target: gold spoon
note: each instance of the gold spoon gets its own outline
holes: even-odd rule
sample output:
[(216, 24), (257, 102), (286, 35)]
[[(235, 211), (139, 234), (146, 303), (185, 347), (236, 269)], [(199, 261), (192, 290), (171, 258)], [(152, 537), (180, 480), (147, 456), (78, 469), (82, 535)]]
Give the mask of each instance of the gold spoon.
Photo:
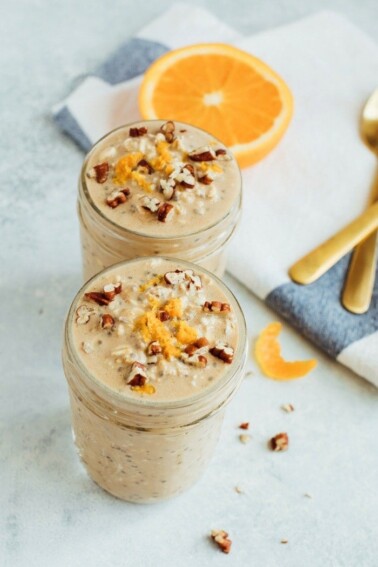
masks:
[(340, 259), (355, 246), (378, 228), (378, 202), (375, 202), (359, 216), (315, 249), (303, 257), (292, 266), (289, 270), (289, 274), (292, 280), (303, 285), (309, 284), (315, 281), (331, 268)]
[[(374, 285), (376, 269), (377, 245), (377, 231), (373, 231), (367, 238), (357, 245), (353, 253), (346, 280), (342, 296), (342, 303), (346, 309), (354, 313), (359, 314), (365, 313), (369, 309)], [(361, 121), (361, 133), (364, 140), (369, 149), (378, 155), (378, 89), (376, 89), (369, 98), (363, 109)], [(378, 175), (377, 173), (371, 196), (371, 202), (378, 200)]]

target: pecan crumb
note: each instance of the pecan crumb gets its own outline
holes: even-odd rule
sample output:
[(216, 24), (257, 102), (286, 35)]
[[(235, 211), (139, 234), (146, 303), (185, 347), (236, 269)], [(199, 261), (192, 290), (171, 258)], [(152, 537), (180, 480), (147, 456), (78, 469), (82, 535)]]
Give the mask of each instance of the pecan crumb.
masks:
[(132, 137), (139, 137), (145, 135), (148, 131), (146, 127), (131, 127), (129, 131), (129, 136)]
[(85, 299), (96, 302), (99, 305), (108, 305), (111, 301), (106, 297), (104, 293), (100, 292), (88, 292), (84, 294)]
[(120, 283), (115, 283), (117, 284), (109, 283), (111, 284), (106, 284), (103, 288), (103, 292), (105, 297), (109, 300), (112, 301), (115, 297), (117, 294), (121, 293), (122, 289), (122, 284)]
[(220, 302), (218, 301), (206, 301), (203, 305), (203, 309), (205, 312), (220, 313), (224, 314), (230, 312), (231, 312), (231, 308), (229, 304)]
[(249, 429), (249, 424), (250, 426), (249, 422), (242, 422), (239, 426), (240, 429), (247, 430)]
[(225, 343), (221, 342), (218, 342), (214, 347), (209, 350), (210, 353), (215, 357), (220, 359), (224, 362), (228, 364), (231, 364), (233, 360), (234, 353), (234, 349)]
[(144, 386), (147, 380), (146, 367), (144, 364), (137, 362), (133, 362), (128, 378), (127, 384), (131, 386)]
[(213, 181), (213, 178), (206, 174), (206, 175), (199, 177), (198, 176), (198, 181), (202, 184), (206, 185), (210, 185)]
[(114, 318), (109, 314), (103, 314), (101, 317), (101, 324), (102, 328), (106, 329), (110, 329), (114, 327), (115, 322)]
[(116, 190), (111, 193), (106, 199), (106, 204), (112, 208), (115, 208), (122, 204), (126, 202), (130, 193), (130, 189), (128, 188), (123, 188), (125, 189)]
[(285, 404), (281, 406), (281, 409), (286, 412), (289, 413), (293, 412), (295, 408), (294, 407), (292, 404)]
[(92, 315), (94, 311), (93, 308), (90, 308), (85, 305), (80, 305), (76, 311), (76, 315), (77, 315), (76, 319), (76, 323), (80, 325), (88, 323), (90, 319), (91, 313)]
[(172, 143), (174, 141), (175, 137), (174, 130), (175, 132), (175, 125), (173, 121), (167, 121), (166, 123), (161, 126), (160, 130), (163, 134), (165, 138), (165, 139), (168, 143)]
[(229, 538), (229, 534), (226, 531), (222, 530), (212, 530), (210, 535), (211, 535), (212, 540), (217, 544), (221, 551), (228, 554), (229, 553), (231, 548), (232, 542)]
[(188, 156), (191, 161), (199, 162), (208, 161), (212, 161), (216, 159), (216, 157), (215, 153), (211, 147), (209, 146), (206, 146), (199, 148), (191, 152), (190, 152)]
[(142, 171), (146, 173), (151, 174), (155, 171), (151, 164), (145, 159), (143, 158), (138, 162), (137, 167), (138, 168), (142, 169)]
[(240, 487), (239, 486), (235, 486), (234, 489), (236, 493), (240, 494), (244, 494), (244, 490)]
[(157, 215), (158, 221), (163, 222), (167, 222), (171, 219), (174, 212), (174, 206), (168, 203), (164, 203), (159, 206), (159, 207), (157, 211)]
[(251, 440), (251, 436), (246, 434), (241, 434), (240, 436), (239, 434), (239, 440), (242, 442), (240, 443), (247, 444)]
[(278, 452), (279, 451), (285, 451), (288, 449), (289, 441), (288, 434), (284, 432), (276, 435), (270, 440), (270, 448), (274, 451)]
[(108, 162), (105, 162), (94, 166), (95, 178), (97, 182), (101, 184), (105, 183), (108, 178), (109, 170), (109, 166)]
[(288, 540), (286, 539), (282, 539), (280, 543), (283, 544), (288, 544)]

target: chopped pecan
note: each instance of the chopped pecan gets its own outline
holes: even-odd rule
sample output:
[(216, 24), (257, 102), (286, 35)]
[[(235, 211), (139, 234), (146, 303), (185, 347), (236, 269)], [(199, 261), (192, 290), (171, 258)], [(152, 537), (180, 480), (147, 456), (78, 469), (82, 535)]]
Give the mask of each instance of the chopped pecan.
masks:
[(85, 324), (89, 322), (91, 314), (92, 315), (95, 309), (91, 308), (90, 308), (85, 305), (80, 305), (76, 311), (76, 315), (77, 315), (76, 319), (76, 323), (82, 325), (80, 324)]
[(152, 197), (144, 196), (141, 200), (143, 208), (153, 213), (157, 212), (159, 209), (160, 205), (160, 201), (156, 198)]
[(84, 297), (88, 300), (96, 302), (99, 305), (107, 305), (109, 304), (111, 300), (107, 298), (105, 294), (102, 292), (88, 292), (84, 294)]
[(161, 322), (164, 322), (170, 319), (170, 316), (168, 312), (164, 310), (159, 310), (157, 314), (158, 317)]
[(244, 422), (240, 424), (239, 427), (240, 429), (247, 430), (249, 429), (249, 422)]
[(238, 436), (241, 443), (246, 444), (250, 442), (251, 438), (251, 436), (246, 434), (242, 434)]
[(283, 432), (276, 435), (272, 438), (270, 440), (270, 448), (274, 451), (278, 452), (279, 451), (285, 451), (288, 449), (289, 441), (288, 434), (284, 432)]
[(143, 386), (147, 380), (146, 367), (144, 364), (137, 362), (133, 362), (128, 378), (127, 384), (131, 386)]
[(196, 351), (199, 349), (205, 349), (209, 344), (208, 340), (204, 337), (201, 337), (194, 342), (186, 346), (187, 347), (183, 350), (186, 354), (191, 355)]
[(104, 162), (95, 166), (94, 165), (95, 178), (97, 182), (98, 183), (102, 184), (106, 182), (108, 178), (109, 170), (109, 166), (108, 162)]
[(169, 222), (171, 219), (174, 212), (174, 206), (168, 203), (162, 203), (158, 209), (157, 214), (158, 221), (163, 222)]
[(103, 314), (101, 317), (101, 324), (102, 328), (106, 329), (110, 329), (114, 327), (115, 322), (114, 318), (109, 314)]
[(130, 193), (130, 189), (128, 188), (123, 188), (125, 189), (116, 190), (111, 193), (106, 199), (106, 204), (112, 208), (115, 208), (122, 204), (126, 202)]
[(216, 155), (213, 149), (209, 146), (205, 146), (194, 150), (188, 154), (189, 159), (192, 161), (199, 162), (208, 161), (212, 161), (216, 159)]
[(231, 157), (227, 151), (223, 148), (218, 148), (220, 149), (215, 150), (216, 158), (219, 160), (231, 160)]
[(293, 405), (291, 404), (285, 404), (281, 406), (282, 410), (288, 413), (290, 413), (294, 411), (295, 409)]
[(211, 535), (212, 540), (216, 543), (221, 550), (223, 552), (228, 554), (229, 553), (231, 548), (232, 542), (229, 538), (229, 534), (226, 531), (222, 530), (212, 530), (210, 535)]
[(185, 363), (202, 368), (205, 368), (207, 364), (207, 358), (203, 355), (201, 355), (196, 353), (183, 359)]
[(206, 174), (205, 175), (198, 177), (198, 181), (202, 184), (206, 185), (210, 185), (213, 181), (213, 179), (210, 175)]
[(184, 271), (180, 270), (176, 270), (171, 272), (167, 272), (164, 276), (164, 280), (170, 285), (178, 285), (184, 282), (185, 282), (186, 278)]
[(143, 172), (150, 174), (154, 173), (154, 169), (150, 163), (145, 159), (142, 159), (138, 162), (137, 167), (143, 170)]
[(224, 314), (230, 312), (231, 308), (229, 304), (220, 302), (218, 301), (206, 301), (203, 306), (203, 309), (205, 312), (220, 313)]
[(173, 121), (167, 121), (166, 123), (161, 126), (160, 130), (163, 134), (165, 138), (168, 143), (172, 143), (174, 141), (175, 137), (174, 130), (175, 132), (175, 125)]
[(213, 348), (209, 349), (209, 352), (215, 357), (220, 359), (224, 362), (228, 364), (231, 364), (233, 360), (234, 353), (234, 349), (230, 346), (225, 343), (221, 342), (218, 342)]
[(160, 354), (162, 353), (162, 348), (159, 342), (157, 341), (151, 341), (147, 347), (147, 354), (148, 356)]
[(112, 301), (117, 294), (121, 293), (122, 289), (122, 285), (120, 282), (114, 284), (112, 283), (106, 284), (103, 289), (105, 297), (109, 300)]
[(202, 288), (202, 281), (200, 277), (191, 270), (185, 270), (185, 275), (187, 280), (189, 281), (188, 286), (189, 289), (194, 288), (198, 290)]
[(172, 174), (172, 176), (182, 187), (190, 189), (195, 187), (195, 173), (194, 168), (191, 164), (185, 164), (182, 168), (178, 173)]
[(170, 177), (166, 180), (162, 179), (160, 181), (160, 190), (163, 194), (164, 197), (168, 200), (170, 200), (174, 198), (176, 189), (176, 180)]
[(142, 126), (143, 127), (131, 127), (129, 131), (129, 136), (132, 137), (139, 137), (144, 135), (148, 132), (147, 128)]

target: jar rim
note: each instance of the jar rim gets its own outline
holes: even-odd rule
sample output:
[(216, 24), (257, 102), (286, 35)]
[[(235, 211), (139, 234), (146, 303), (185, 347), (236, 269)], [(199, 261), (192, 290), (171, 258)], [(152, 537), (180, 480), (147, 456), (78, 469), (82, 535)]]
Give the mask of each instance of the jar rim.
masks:
[[(147, 256), (117, 263), (103, 270), (85, 282), (73, 299), (66, 319), (64, 336), (69, 353), (78, 369), (106, 396), (121, 403), (126, 403), (132, 407), (155, 410), (170, 409), (182, 409), (191, 407), (200, 401), (207, 399), (227, 385), (241, 365), (244, 365), (247, 341), (247, 330), (245, 318), (241, 307), (233, 292), (214, 274), (204, 268), (193, 263), (180, 259), (162, 256)], [(99, 276), (125, 265), (157, 259), (158, 258), (170, 262), (177, 261), (178, 266), (182, 265), (187, 268), (199, 271), (213, 279), (229, 299), (233, 305), (237, 320), (238, 332), (238, 339), (233, 362), (220, 380), (215, 380), (213, 384), (192, 396), (174, 400), (153, 400), (149, 398), (134, 399), (126, 396), (108, 386), (93, 375), (86, 367), (81, 360), (74, 345), (72, 332), (74, 316), (76, 312), (78, 303), (88, 285), (95, 281)]]
[[(137, 236), (153, 240), (157, 239), (164, 241), (189, 239), (210, 230), (219, 225), (232, 215), (234, 209), (234, 205), (219, 219), (211, 224), (197, 231), (183, 234), (175, 234), (167, 236), (163, 236), (156, 234), (147, 234), (141, 231), (132, 230), (121, 225), (113, 221), (101, 211), (92, 198), (87, 185), (87, 181), (85, 173), (88, 162), (93, 152), (102, 141), (112, 134), (125, 128), (132, 127), (137, 124), (148, 122), (154, 123), (159, 122), (164, 122), (164, 120), (158, 119), (145, 120), (141, 120), (128, 123), (113, 129), (104, 135), (96, 141), (86, 155), (81, 168), (79, 179), (79, 192), (81, 187), (87, 202), (105, 224), (109, 225), (121, 234)], [(233, 205), (237, 204), (240, 211), (242, 204), (242, 177), (240, 168), (235, 158), (234, 158), (238, 173), (239, 185), (238, 201), (234, 200)], [(203, 129), (185, 122), (175, 121), (179, 124), (200, 130), (202, 132), (209, 135), (209, 133)], [(211, 135), (219, 144), (224, 145), (219, 139)]]

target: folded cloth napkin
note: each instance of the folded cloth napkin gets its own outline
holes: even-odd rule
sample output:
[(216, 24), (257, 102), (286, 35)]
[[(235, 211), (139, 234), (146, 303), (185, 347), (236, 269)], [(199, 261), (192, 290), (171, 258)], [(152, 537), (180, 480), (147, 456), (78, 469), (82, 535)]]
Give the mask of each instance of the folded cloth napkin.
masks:
[(375, 43), (341, 16), (330, 12), (323, 12), (291, 24), (245, 39), (203, 9), (177, 4), (126, 43), (93, 74), (87, 77), (71, 95), (54, 109), (54, 119), (85, 151), (101, 136), (114, 127), (139, 118), (136, 97), (142, 74), (152, 61), (166, 51), (188, 43), (221, 41), (231, 43), (263, 59), (283, 76), (295, 95), (295, 112), (293, 122), (279, 147), (260, 163), (243, 171), (244, 191), (244, 209), (241, 227), (231, 245), (233, 250), (228, 267), (230, 272), (270, 306), (330, 355), (378, 386), (378, 280), (369, 312), (358, 316), (349, 313), (340, 306), (340, 294), (349, 259), (345, 258), (315, 283), (308, 286), (298, 286), (288, 279), (288, 268), (293, 262), (328, 237), (362, 211), (367, 204), (369, 192), (375, 173), (375, 159), (359, 139), (358, 123), (362, 105), (376, 85), (378, 70), (378, 49)]

